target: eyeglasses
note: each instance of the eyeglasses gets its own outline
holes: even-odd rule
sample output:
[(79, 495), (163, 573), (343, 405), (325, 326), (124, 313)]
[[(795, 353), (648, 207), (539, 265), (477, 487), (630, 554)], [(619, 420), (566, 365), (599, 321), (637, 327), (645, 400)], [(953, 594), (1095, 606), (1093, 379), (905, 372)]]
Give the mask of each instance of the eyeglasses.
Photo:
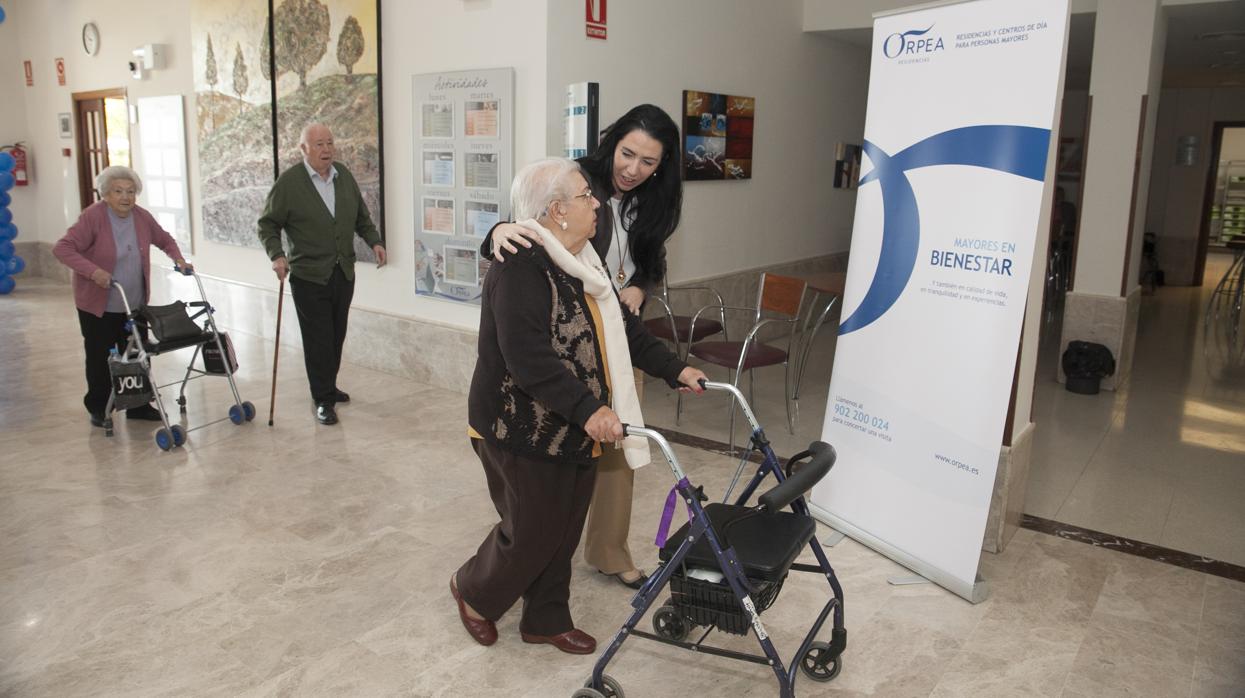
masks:
[(583, 193), (578, 195), (573, 196), (572, 199), (583, 199), (586, 203), (593, 197), (593, 193), (590, 188)]

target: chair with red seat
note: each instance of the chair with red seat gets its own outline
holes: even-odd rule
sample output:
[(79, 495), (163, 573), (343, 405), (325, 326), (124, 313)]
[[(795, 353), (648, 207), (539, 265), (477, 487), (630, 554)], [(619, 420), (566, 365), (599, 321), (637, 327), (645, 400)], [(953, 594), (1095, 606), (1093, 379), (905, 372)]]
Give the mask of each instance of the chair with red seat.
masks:
[[(750, 399), (756, 404), (752, 394), (753, 372), (755, 368), (780, 364), (784, 366), (784, 393), (789, 431), (794, 435), (794, 422), (792, 416), (792, 393), (793, 381), (790, 358), (793, 352), (796, 330), (802, 311), (806, 282), (796, 278), (767, 273), (761, 273), (756, 305), (752, 308), (729, 306), (722, 304), (705, 306), (694, 315), (688, 332), (694, 337), (705, 312), (719, 311), (724, 319), (726, 311), (741, 311), (754, 313), (753, 323), (743, 341), (701, 341), (692, 343), (689, 354), (707, 362), (725, 367), (732, 371), (732, 384), (737, 387), (742, 373), (748, 370)], [(787, 323), (786, 348), (763, 343), (757, 333), (767, 325)], [(731, 398), (730, 443), (733, 450), (735, 401)], [(681, 396), (675, 414), (681, 411)]]
[(652, 335), (671, 342), (680, 358), (686, 359), (690, 345), (706, 338), (721, 333), (726, 340), (724, 313), (720, 321), (707, 318), (700, 320), (692, 334), (692, 316), (674, 314), (671, 292), (705, 292), (717, 298), (717, 307), (724, 306), (723, 297), (715, 290), (706, 286), (669, 287), (663, 278), (661, 296), (655, 295), (651, 298), (660, 305), (663, 315), (643, 321), (646, 327)]

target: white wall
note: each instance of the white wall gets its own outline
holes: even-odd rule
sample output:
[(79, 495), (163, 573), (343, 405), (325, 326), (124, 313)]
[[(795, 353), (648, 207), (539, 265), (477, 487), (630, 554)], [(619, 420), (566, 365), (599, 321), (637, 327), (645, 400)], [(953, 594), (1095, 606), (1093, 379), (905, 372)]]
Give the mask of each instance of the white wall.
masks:
[[(1163, 90), (1155, 139), (1155, 156), (1149, 204), (1146, 217), (1146, 229), (1157, 234), (1157, 254), (1168, 284), (1185, 285), (1197, 282), (1194, 275), (1198, 253), (1198, 243), (1213, 145), (1212, 141), (1214, 122), (1245, 122), (1245, 88), (1184, 88)], [(1198, 158), (1193, 166), (1178, 165), (1176, 161), (1177, 142), (1182, 135), (1198, 137)]]
[[(1153, 135), (1154, 114), (1160, 97), (1157, 92), (1165, 30), (1157, 0), (1101, 0), (1095, 32), (1090, 93), (1093, 99), (1087, 145), (1084, 187), (1076, 258), (1075, 291), (1104, 296), (1120, 296), (1124, 266), (1131, 253), (1126, 246), (1131, 206), (1144, 207), (1146, 188), (1139, 186), (1137, 202), (1133, 202), (1133, 174), (1137, 157), (1139, 116), (1143, 95), (1147, 95), (1145, 125), (1149, 131), (1143, 142), (1141, 182), (1148, 183), (1148, 155)], [(1145, 215), (1134, 216), (1134, 227), (1141, 227)], [(1135, 263), (1130, 272), (1134, 277), (1129, 286), (1135, 285)], [(1140, 247), (1140, 234), (1136, 234), (1136, 246)], [(1160, 56), (1156, 66), (1154, 51)]]
[[(638, 103), (651, 102), (663, 108), (679, 123), (684, 88), (756, 97), (756, 110), (752, 180), (684, 183), (683, 221), (668, 246), (671, 281), (685, 281), (848, 250), (855, 202), (855, 191), (832, 188), (834, 146), (839, 141), (861, 143), (868, 74), (868, 50), (801, 32), (802, 0), (778, 0), (762, 3), (723, 3), (718, 0), (634, 0), (609, 4), (607, 42), (585, 38), (583, 0), (549, 0), (547, 113), (561, 114), (565, 85), (588, 80), (600, 83), (602, 127)], [(546, 131), (551, 153), (561, 148), (561, 118), (551, 118)]]
[(1219, 162), (1224, 163), (1235, 160), (1245, 160), (1245, 128), (1225, 128), (1223, 132), (1220, 153)]
[[(26, 130), (20, 135), (33, 143), (36, 180), (25, 215), (38, 223), (23, 226), (23, 240), (56, 241), (67, 227), (64, 201), (77, 201), (76, 175), (65, 179), (60, 148), (73, 145), (57, 137), (55, 115), (72, 110), (71, 92), (126, 86), (132, 104), (138, 97), (174, 94), (184, 95), (188, 125), (195, 123), (190, 52), (190, 0), (132, 0), (119, 13), (114, 5), (88, 0), (8, 0), (4, 6), (10, 18), (0, 28), (0, 56), (8, 67), (2, 87), (12, 84), (29, 128), (0, 120), (0, 134), (9, 139), (8, 130)], [(513, 66), (516, 74), (516, 159), (521, 162), (545, 153), (545, 0), (422, 0), (418, 3), (388, 0), (381, 3), (386, 205), (386, 225), (391, 262), (384, 271), (361, 267), (355, 306), (473, 329), (479, 324), (477, 309), (415, 297), (412, 280), (414, 211), (411, 199), (411, 75), (425, 72)], [(197, 135), (192, 126), (187, 133), (195, 247), (192, 257), (203, 273), (247, 284), (275, 288), (275, 280), (262, 250), (217, 244), (200, 238)], [(168, 66), (142, 82), (131, 79), (126, 64), (133, 48), (150, 42), (168, 45)], [(83, 54), (79, 35), (85, 21), (96, 21), (101, 33), (101, 50), (95, 58)], [(20, 87), (22, 58), (35, 61), (36, 87)], [(66, 58), (67, 86), (57, 88), (52, 68), (55, 57)]]

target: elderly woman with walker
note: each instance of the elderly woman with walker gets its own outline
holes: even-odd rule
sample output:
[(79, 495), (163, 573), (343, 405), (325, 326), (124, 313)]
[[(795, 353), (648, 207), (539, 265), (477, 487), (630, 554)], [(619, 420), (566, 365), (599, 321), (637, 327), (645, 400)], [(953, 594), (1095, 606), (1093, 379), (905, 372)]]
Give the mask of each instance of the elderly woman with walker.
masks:
[(596, 640), (573, 625), (569, 606), (570, 562), (579, 541), (593, 490), (599, 457), (620, 445), (627, 468), (638, 468), (650, 460), (646, 442), (623, 438), (623, 424), (642, 422), (632, 364), (684, 391), (701, 392), (702, 371), (688, 366), (648, 332), (635, 314), (623, 311), (614, 286), (589, 239), (596, 233), (599, 202), (578, 164), (555, 157), (530, 164), (516, 175), (511, 189), (512, 213), (542, 244), (517, 251), (492, 267), (484, 283), (479, 340), (479, 356), (469, 394), (469, 436), (484, 468), (491, 498), (501, 518), (473, 555), (451, 578), (449, 586), (465, 629), (481, 645), (497, 642), (496, 622), (518, 599), (524, 600), (519, 632), (524, 642), (551, 644), (563, 652), (588, 655), (596, 650)]
[[(591, 242), (629, 314), (639, 315), (646, 298), (660, 288), (666, 272), (665, 243), (679, 224), (682, 198), (678, 127), (666, 112), (655, 105), (645, 104), (632, 108), (605, 131), (598, 149), (579, 160), (599, 206), (595, 235)], [(616, 451), (602, 456), (585, 535), (584, 558), (589, 565), (630, 588), (638, 589), (648, 576), (635, 565), (628, 544), (633, 492), (633, 473)], [(514, 223), (498, 224), (482, 245), (482, 254), (492, 254), (498, 260), (541, 239), (531, 231)], [(642, 400), (642, 377), (637, 373), (634, 380)]]
[[(96, 176), (96, 189), (102, 199), (83, 210), (78, 220), (54, 246), (53, 255), (74, 272), (72, 279), (74, 298), (84, 345), (87, 388), (84, 403), (93, 426), (104, 427), (112, 387), (108, 364), (109, 350), (124, 348), (127, 339), (125, 306), (120, 292), (112, 283), (119, 285), (134, 308), (148, 304), (150, 289), (150, 246), (155, 245), (186, 273), (194, 268), (184, 258), (174, 238), (164, 230), (150, 213), (135, 202), (142, 189), (141, 177), (129, 167), (109, 166)], [(126, 410), (127, 419), (161, 421), (161, 413), (149, 404)]]

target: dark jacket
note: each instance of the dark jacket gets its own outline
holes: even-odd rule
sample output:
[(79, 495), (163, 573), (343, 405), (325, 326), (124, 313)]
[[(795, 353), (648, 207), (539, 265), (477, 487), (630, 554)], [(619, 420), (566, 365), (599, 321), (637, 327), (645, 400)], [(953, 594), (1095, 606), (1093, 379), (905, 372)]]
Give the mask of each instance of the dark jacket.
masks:
[[(539, 246), (506, 256), (506, 262), (494, 263), (484, 281), (477, 361), (469, 393), (469, 425), (487, 441), (514, 453), (542, 460), (576, 464), (593, 463), (593, 441), (582, 428), (593, 413), (610, 402), (600, 342), (581, 282), (558, 268)], [(687, 365), (648, 332), (636, 316), (622, 312), (633, 365), (675, 387), (678, 375)]]
[[(637, 231), (630, 231), (628, 243), (629, 257), (636, 263), (636, 271), (626, 285), (637, 287), (644, 291), (646, 299), (659, 289), (666, 273), (666, 253), (664, 243), (656, 246), (646, 255), (637, 253), (637, 241), (642, 234)], [(603, 263), (613, 242), (613, 209), (610, 205), (606, 185), (597, 178), (589, 173), (589, 184), (595, 197), (600, 205), (597, 214), (596, 232), (590, 242)], [(480, 249), (483, 257), (492, 258), (492, 228), (484, 239)], [(618, 270), (608, 270), (613, 273)]]
[(371, 247), (382, 243), (356, 181), (344, 164), (332, 162), (338, 174), (334, 180), (335, 210), (331, 216), (313, 183), (302, 160), (281, 174), (267, 196), (264, 210), (258, 222), (259, 237), (270, 259), (285, 255), (281, 242), (281, 231), (284, 230), (290, 246), (289, 262), (291, 274), (300, 279), (320, 284), (326, 284), (335, 266), (340, 265), (346, 278), (353, 281), (356, 257), (352, 241), (356, 233)]

